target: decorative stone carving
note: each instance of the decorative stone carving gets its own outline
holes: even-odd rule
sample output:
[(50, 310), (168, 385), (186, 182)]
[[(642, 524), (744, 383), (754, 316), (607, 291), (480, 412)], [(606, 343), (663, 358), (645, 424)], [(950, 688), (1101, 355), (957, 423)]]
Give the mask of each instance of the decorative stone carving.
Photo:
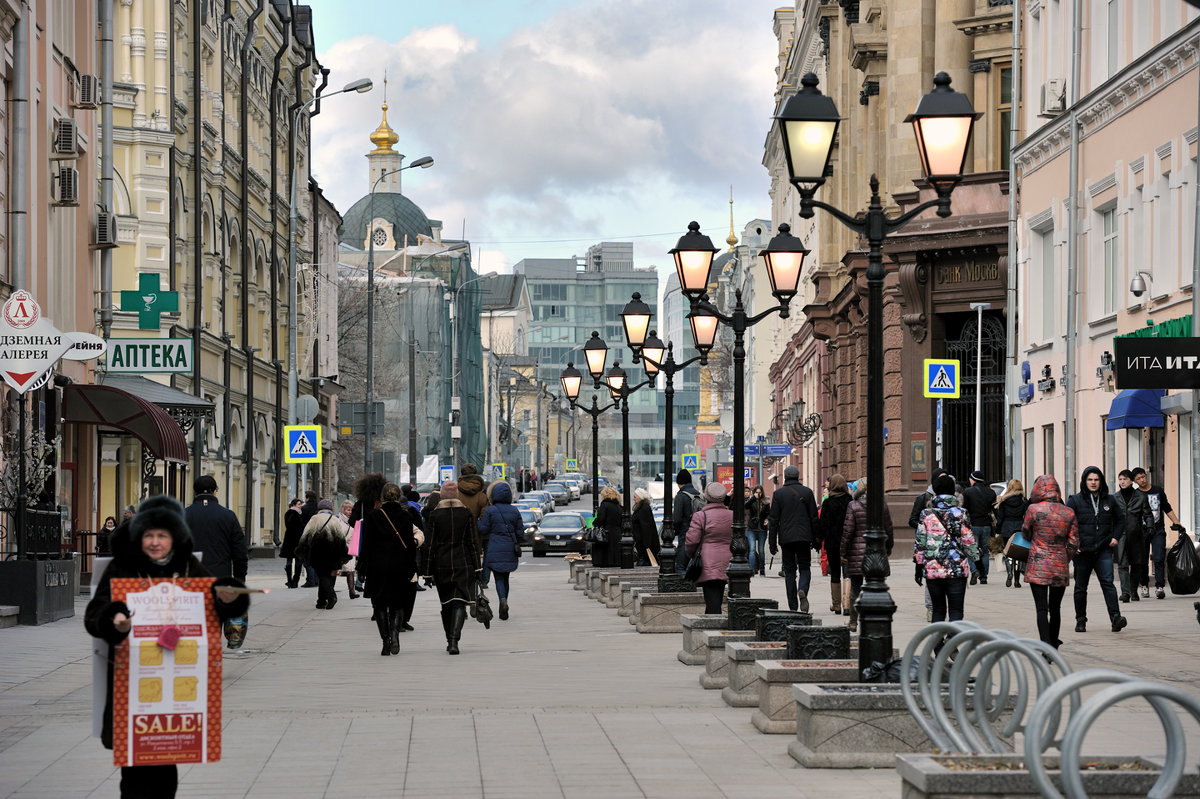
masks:
[(683, 574), (670, 574), (666, 575), (660, 574), (658, 577), (658, 593), (686, 593), (697, 591), (697, 586), (685, 578)]
[(787, 640), (787, 626), (792, 625), (813, 626), (813, 614), (797, 611), (770, 609), (762, 609), (757, 613), (755, 626), (756, 636), (755, 640), (761, 642), (783, 642)]
[(850, 631), (848, 627), (842, 626), (828, 628), (811, 626), (789, 625), (787, 631), (788, 659), (797, 660), (844, 660), (850, 657)]
[(903, 297), (903, 310), (901, 316), (903, 322), (908, 328), (916, 343), (922, 343), (928, 334), (925, 301), (925, 287), (928, 281), (929, 271), (926, 264), (913, 261), (900, 263), (898, 272), (900, 289)]
[(869, 80), (864, 82), (859, 98), (860, 105), (865, 106), (869, 104), (869, 98), (873, 96), (878, 96), (880, 91), (879, 82), (876, 80)]
[(756, 630), (756, 619), (759, 609), (778, 609), (778, 600), (746, 597), (748, 598), (729, 598), (728, 603), (728, 614), (729, 622), (728, 629), (733, 630)]

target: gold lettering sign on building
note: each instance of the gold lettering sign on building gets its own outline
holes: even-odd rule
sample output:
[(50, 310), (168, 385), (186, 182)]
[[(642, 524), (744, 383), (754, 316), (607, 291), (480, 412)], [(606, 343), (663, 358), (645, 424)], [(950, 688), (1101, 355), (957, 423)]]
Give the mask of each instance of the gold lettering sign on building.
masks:
[(935, 268), (935, 282), (940, 285), (961, 284), (994, 281), (998, 281), (1000, 277), (998, 262), (980, 262), (971, 260), (956, 264), (938, 264)]

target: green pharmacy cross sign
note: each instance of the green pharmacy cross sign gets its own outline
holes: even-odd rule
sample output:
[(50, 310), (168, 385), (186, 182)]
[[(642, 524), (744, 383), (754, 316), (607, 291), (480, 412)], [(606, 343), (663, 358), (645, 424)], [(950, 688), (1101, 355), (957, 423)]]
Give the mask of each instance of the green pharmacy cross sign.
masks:
[(121, 290), (120, 309), (124, 311), (137, 311), (139, 318), (138, 328), (144, 330), (151, 329), (156, 330), (160, 329), (160, 313), (179, 311), (179, 293), (175, 291), (165, 291), (160, 289), (161, 276), (157, 273), (139, 273), (138, 291)]

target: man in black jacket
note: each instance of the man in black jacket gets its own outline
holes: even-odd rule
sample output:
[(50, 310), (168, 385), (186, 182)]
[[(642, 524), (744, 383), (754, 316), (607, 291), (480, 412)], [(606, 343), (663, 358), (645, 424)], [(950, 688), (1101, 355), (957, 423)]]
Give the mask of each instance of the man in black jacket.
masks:
[(811, 581), (811, 551), (820, 544), (817, 532), (817, 508), (813, 491), (799, 482), (799, 472), (796, 466), (788, 466), (784, 471), (785, 483), (773, 493), (768, 523), (768, 543), (772, 554), (783, 548), (782, 562), (785, 576), (785, 590), (790, 610), (809, 612), (809, 601), (807, 597)]
[(1091, 573), (1095, 571), (1100, 582), (1113, 632), (1118, 632), (1128, 624), (1126, 618), (1120, 614), (1117, 595), (1113, 582), (1113, 555), (1124, 532), (1124, 519), (1120, 506), (1109, 493), (1107, 484), (1100, 469), (1090, 465), (1084, 470), (1080, 485), (1080, 492), (1068, 498), (1066, 504), (1076, 515), (1080, 548), (1074, 559), (1076, 632), (1085, 632), (1087, 619), (1087, 592)]
[(675, 553), (675, 572), (680, 575), (686, 572), (688, 558), (684, 550), (684, 543), (693, 512), (693, 498), (699, 498), (700, 494), (694, 486), (691, 472), (686, 469), (682, 469), (677, 473), (676, 480), (678, 491), (673, 499), (672, 516), (672, 527), (676, 536)]
[[(1146, 545), (1154, 565), (1154, 576), (1157, 599), (1165, 599), (1165, 557), (1166, 543), (1165, 520), (1169, 518), (1173, 522), (1171, 530), (1181, 533), (1185, 531), (1168, 500), (1162, 487), (1150, 483), (1146, 470), (1142, 467), (1136, 467), (1131, 472), (1135, 483), (1145, 496), (1154, 520), (1154, 530)], [(1148, 570), (1141, 582), (1143, 599), (1148, 597)]]
[[(202, 475), (194, 480), (195, 499), (193, 503), (185, 509), (184, 516), (194, 542), (194, 551), (202, 554), (202, 564), (216, 577), (233, 577), (244, 584), (248, 566), (248, 546), (243, 530), (234, 512), (220, 505), (216, 498), (217, 484), (212, 475)], [(248, 622), (247, 615), (226, 620), (224, 627), (228, 648), (237, 649), (243, 644)]]
[(963, 491), (963, 507), (969, 516), (971, 529), (975, 536), (979, 548), (980, 558), (976, 563), (977, 569), (971, 573), (970, 584), (980, 583), (986, 585), (990, 561), (990, 540), (993, 528), (993, 511), (996, 500), (996, 494), (989, 486), (981, 470), (973, 470), (969, 477), (969, 487)]
[(1119, 490), (1111, 495), (1121, 509), (1124, 520), (1124, 535), (1119, 542), (1116, 554), (1117, 569), (1120, 585), (1120, 602), (1140, 601), (1138, 588), (1141, 583), (1141, 575), (1146, 574), (1147, 560), (1146, 544), (1154, 533), (1154, 522), (1145, 493), (1134, 485), (1132, 471), (1125, 469), (1118, 474)]

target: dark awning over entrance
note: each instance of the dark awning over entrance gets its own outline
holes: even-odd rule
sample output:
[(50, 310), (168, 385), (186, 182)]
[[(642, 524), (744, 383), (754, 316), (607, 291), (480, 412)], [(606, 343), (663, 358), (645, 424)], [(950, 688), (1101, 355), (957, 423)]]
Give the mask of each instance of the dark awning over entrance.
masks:
[(64, 387), (63, 416), (66, 422), (114, 427), (127, 432), (141, 440), (156, 459), (179, 463), (188, 463), (189, 452), (185, 435), (177, 422), (159, 406), (148, 400), (112, 386), (72, 384)]
[(1160, 400), (1167, 393), (1163, 389), (1128, 389), (1118, 392), (1112, 402), (1106, 424), (1107, 431), (1128, 428), (1164, 427), (1164, 415), (1161, 409)]

